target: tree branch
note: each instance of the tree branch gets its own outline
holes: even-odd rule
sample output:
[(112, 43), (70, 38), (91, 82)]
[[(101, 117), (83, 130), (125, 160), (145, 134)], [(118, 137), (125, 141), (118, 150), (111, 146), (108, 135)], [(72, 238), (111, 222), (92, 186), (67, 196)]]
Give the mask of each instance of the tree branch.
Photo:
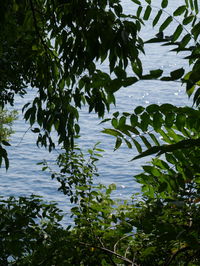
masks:
[(133, 262), (127, 258), (115, 252), (104, 247), (101, 247), (88, 244), (83, 242), (78, 242), (82, 245), (86, 245), (84, 246), (92, 247), (98, 249), (99, 249), (106, 252), (107, 253), (111, 254), (117, 257), (127, 263), (128, 263), (132, 266), (140, 266), (134, 263), (133, 265)]
[[(33, 3), (33, 2), (34, 1), (30, 0), (30, 5), (33, 17), (34, 24), (35, 30), (45, 50), (48, 56), (50, 52), (56, 60), (58, 59), (53, 52), (47, 45), (44, 40), (41, 34), (40, 33), (40, 32), (37, 22), (35, 10)], [(49, 59), (51, 59), (50, 57)]]
[(169, 266), (174, 259), (175, 259), (178, 254), (187, 250), (191, 248), (187, 246), (188, 247), (185, 247), (181, 248), (172, 255), (163, 266)]
[(33, 17), (34, 25), (36, 32), (43, 45), (45, 48), (45, 50), (49, 50), (48, 46), (47, 46), (42, 37), (39, 30), (36, 17), (35, 11), (34, 7), (33, 2), (34, 1), (30, 0), (30, 5)]

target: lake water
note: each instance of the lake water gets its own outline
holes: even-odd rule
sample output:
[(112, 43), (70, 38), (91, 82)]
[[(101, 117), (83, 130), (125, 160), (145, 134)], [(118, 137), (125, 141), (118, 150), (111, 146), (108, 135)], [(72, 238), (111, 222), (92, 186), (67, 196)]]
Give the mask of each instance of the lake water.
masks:
[[(6, 196), (14, 195), (17, 196), (35, 194), (41, 195), (46, 199), (50, 201), (56, 201), (63, 210), (67, 211), (70, 207), (68, 199), (57, 191), (58, 185), (56, 181), (51, 180), (49, 172), (41, 172), (41, 166), (36, 164), (44, 159), (48, 160), (50, 164), (54, 162), (57, 154), (55, 152), (50, 154), (44, 149), (37, 148), (35, 144), (36, 136), (28, 130), (29, 125), (20, 119), (15, 122), (14, 127), (15, 133), (12, 137), (12, 146), (8, 150), (10, 161), (10, 167), (7, 173), (3, 167), (0, 171), (1, 184), (0, 189), (0, 194)], [(146, 159), (130, 162), (136, 153), (135, 149), (129, 150), (124, 146), (114, 153), (113, 149), (115, 141), (113, 138), (100, 133), (104, 125), (99, 125), (100, 122), (95, 114), (88, 114), (87, 110), (83, 110), (80, 114), (81, 134), (82, 136), (79, 142), (85, 151), (90, 148), (97, 142), (101, 142), (100, 148), (105, 150), (103, 158), (99, 161), (98, 166), (100, 176), (96, 181), (107, 185), (113, 183), (117, 184), (117, 189), (113, 196), (118, 198), (129, 199), (132, 193), (139, 192), (141, 187), (134, 181), (134, 175), (141, 171), (141, 165)], [(122, 89), (117, 94), (117, 110), (124, 111), (131, 111), (138, 105), (147, 105), (153, 103), (163, 103), (168, 102), (180, 106), (193, 104), (188, 99), (183, 88), (178, 83), (170, 82), (147, 81), (137, 83), (131, 87)], [(157, 45), (148, 45), (146, 54), (143, 58), (146, 70), (162, 68), (167, 73), (183, 66), (187, 67), (186, 62), (182, 59), (183, 55), (178, 56), (172, 53), (167, 53), (168, 48)], [(17, 98), (15, 109), (21, 110), (23, 105), (34, 97), (36, 90), (30, 89), (25, 99)], [(149, 22), (142, 33), (142, 37), (148, 39), (154, 36), (158, 30), (153, 30)], [(131, 14), (135, 6), (128, 1), (124, 0), (122, 2), (126, 12)], [(172, 4), (171, 9), (172, 10), (184, 1), (171, 1)], [(110, 113), (114, 112), (115, 108), (113, 107)], [(154, 5), (161, 2), (157, 0)], [(106, 70), (106, 65), (101, 67)]]

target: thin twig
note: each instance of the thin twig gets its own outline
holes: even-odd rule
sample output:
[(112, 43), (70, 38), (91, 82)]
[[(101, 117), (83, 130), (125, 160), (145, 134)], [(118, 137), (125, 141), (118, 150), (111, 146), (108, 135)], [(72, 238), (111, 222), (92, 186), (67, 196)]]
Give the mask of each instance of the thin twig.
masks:
[[(99, 249), (106, 252), (107, 253), (111, 254), (117, 257), (125, 262), (131, 264), (129, 265), (133, 265), (133, 262), (127, 258), (115, 252), (104, 247), (101, 247), (88, 244), (83, 242), (78, 242), (82, 245), (86, 245), (84, 246), (92, 247), (98, 249)], [(135, 266), (137, 266), (136, 263)]]
[(178, 254), (191, 248), (187, 246), (188, 247), (184, 247), (175, 252), (167, 261), (163, 266), (169, 266), (174, 259), (175, 259)]
[(41, 35), (38, 27), (36, 16), (34, 7), (33, 2), (34, 1), (30, 0), (30, 4), (33, 17), (34, 23), (34, 25), (36, 32), (38, 36), (41, 41), (41, 42), (45, 48), (45, 50), (49, 50), (49, 48), (46, 44)]
[[(34, 1), (30, 0), (30, 5), (33, 17), (34, 25), (36, 32), (42, 44), (45, 49), (47, 55), (48, 57), (50, 52), (56, 60), (57, 62), (58, 58), (48, 46), (45, 42), (41, 34), (40, 33), (39, 27), (38, 26), (36, 17), (35, 10), (33, 3), (33, 2)], [(52, 59), (50, 58), (49, 58), (50, 60)]]
[[(182, 26), (185, 31), (189, 34), (195, 43), (196, 45), (197, 43), (197, 41), (193, 38), (194, 36), (189, 30), (188, 31), (186, 27), (184, 27), (184, 26), (177, 18), (164, 9), (162, 9), (159, 7), (152, 5), (151, 4), (152, 8), (153, 8), (161, 10), (166, 14), (172, 17), (173, 20), (178, 24)], [(197, 17), (196, 14), (195, 16)]]
[(16, 147), (20, 145), (28, 131), (33, 127), (31, 125), (24, 133), (20, 140), (15, 146)]
[(121, 238), (115, 243), (114, 248), (114, 252), (116, 252), (116, 249), (119, 242), (124, 239), (130, 236), (131, 235), (125, 235), (125, 236)]

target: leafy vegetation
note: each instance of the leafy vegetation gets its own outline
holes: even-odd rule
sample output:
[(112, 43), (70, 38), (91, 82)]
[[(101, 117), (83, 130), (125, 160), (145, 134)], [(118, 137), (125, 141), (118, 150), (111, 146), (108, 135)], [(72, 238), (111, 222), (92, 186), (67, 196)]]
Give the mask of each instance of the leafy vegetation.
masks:
[[(49, 169), (52, 177), (60, 183), (59, 190), (69, 197), (73, 205), (71, 211), (73, 224), (68, 226), (60, 225), (62, 215), (54, 204), (48, 204), (36, 197), (1, 199), (0, 206), (1, 217), (0, 224), (1, 251), (0, 260), (1, 265), (158, 265), (185, 265), (196, 266), (200, 264), (200, 234), (199, 227), (200, 177), (199, 160), (200, 142), (199, 129), (200, 113), (199, 109), (200, 97), (200, 70), (199, 54), (200, 48), (199, 39), (200, 29), (198, 0), (186, 0), (170, 15), (167, 10), (168, 0), (162, 0), (159, 7), (155, 7), (151, 0), (142, 3), (138, 0), (131, 0), (136, 8), (135, 14), (125, 15), (119, 1), (71, 1), (67, 3), (59, 0), (45, 1), (13, 1), (4, 1), (1, 11), (1, 56), (0, 63), (2, 67), (0, 103), (3, 109), (8, 103), (14, 104), (15, 94), (25, 95), (27, 86), (31, 85), (38, 93), (31, 103), (24, 105), (24, 118), (29, 121), (33, 132), (39, 135), (37, 144), (47, 147), (51, 151), (55, 146), (51, 138), (51, 132), (54, 128), (58, 134), (58, 143), (62, 145), (64, 152), (58, 156), (57, 163), (60, 171), (54, 172), (44, 161), (43, 170)], [(102, 185), (95, 186), (92, 178), (98, 174), (95, 164), (100, 156), (101, 150), (96, 146), (89, 151), (88, 160), (73, 142), (80, 133), (78, 122), (79, 109), (86, 104), (90, 113), (93, 109), (101, 119), (115, 100), (114, 93), (122, 87), (130, 86), (139, 81), (154, 79), (163, 82), (168, 81), (178, 81), (184, 85), (188, 96), (193, 96), (194, 105), (190, 107), (177, 107), (168, 103), (161, 105), (138, 106), (133, 113), (123, 113), (115, 112), (112, 117), (102, 122), (112, 122), (103, 132), (116, 138), (115, 149), (119, 149), (123, 141), (129, 149), (136, 147), (138, 154), (133, 160), (152, 155), (150, 161), (143, 166), (143, 171), (134, 178), (142, 187), (142, 193), (126, 202), (113, 200), (111, 196), (114, 184), (106, 188)], [(190, 73), (183, 68), (175, 69), (166, 77), (161, 69), (153, 69), (148, 73), (144, 73), (140, 56), (145, 50), (145, 43), (159, 43), (170, 48), (175, 53), (187, 52), (186, 60), (190, 63)], [(152, 26), (158, 29), (158, 34), (151, 39), (144, 42), (140, 37), (140, 29), (152, 20)], [(102, 62), (108, 62), (108, 72), (103, 72), (99, 66)], [(176, 25), (171, 32), (171, 37), (165, 34), (173, 21)], [(0, 155), (5, 161), (8, 169), (8, 159), (4, 149)], [(127, 75), (127, 65), (132, 67), (132, 76)], [(7, 140), (2, 138), (2, 144), (6, 144)]]
[(8, 141), (11, 134), (13, 133), (12, 126), (13, 121), (17, 118), (17, 112), (15, 111), (9, 112), (5, 110), (1, 110), (0, 108), (0, 167), (2, 163), (2, 159), (4, 159), (6, 168), (7, 170), (9, 166), (9, 161), (8, 159), (7, 152), (4, 147), (4, 146), (8, 146), (10, 145)]

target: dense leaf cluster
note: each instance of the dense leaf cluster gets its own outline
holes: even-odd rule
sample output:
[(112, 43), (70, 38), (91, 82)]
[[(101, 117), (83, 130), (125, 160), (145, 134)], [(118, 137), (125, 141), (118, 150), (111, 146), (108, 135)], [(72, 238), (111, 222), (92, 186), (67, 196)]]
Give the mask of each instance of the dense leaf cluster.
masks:
[[(24, 1), (16, 1), (5, 1), (5, 10), (2, 6), (2, 26), (0, 35), (3, 39), (1, 43), (1, 60), (2, 64), (1, 87), (1, 107), (8, 103), (14, 104), (14, 94), (24, 95), (27, 91), (26, 89), (29, 85), (37, 91), (37, 95), (32, 103), (27, 103), (24, 107), (24, 118), (29, 121), (31, 126), (35, 127), (33, 131), (38, 134), (38, 145), (47, 146), (50, 150), (55, 147), (50, 135), (51, 130), (55, 129), (58, 133), (58, 142), (66, 147), (73, 147), (74, 137), (79, 134), (79, 127), (77, 123), (79, 117), (78, 109), (87, 102), (90, 113), (93, 109), (101, 118), (104, 114), (106, 109), (115, 101), (113, 93), (122, 86), (134, 83), (138, 79), (126, 77), (126, 67), (131, 62), (137, 65), (141, 63), (138, 57), (140, 51), (143, 51), (143, 44), (138, 35), (140, 28), (140, 20), (136, 18), (132, 19), (124, 15), (119, 1), (70, 1), (66, 3), (58, 0), (46, 1)], [(100, 64), (108, 61), (108, 72), (115, 74), (113, 78), (99, 68)]]
[(4, 146), (8, 146), (10, 145), (8, 141), (10, 136), (13, 132), (12, 127), (13, 119), (14, 121), (17, 117), (17, 113), (16, 111), (10, 112), (0, 109), (0, 167), (2, 164), (2, 159), (4, 159), (5, 165), (8, 170), (9, 164), (9, 162), (7, 152)]

